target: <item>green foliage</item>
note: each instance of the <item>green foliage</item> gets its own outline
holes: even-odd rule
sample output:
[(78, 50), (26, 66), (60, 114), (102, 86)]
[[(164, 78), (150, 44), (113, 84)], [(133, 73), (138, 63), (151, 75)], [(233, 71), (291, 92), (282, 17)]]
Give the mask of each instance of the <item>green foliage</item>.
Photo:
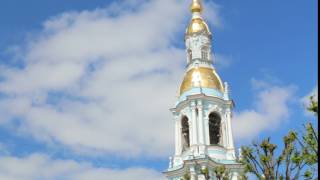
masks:
[(201, 169), (201, 174), (203, 174), (206, 180), (209, 180), (210, 178), (209, 173), (209, 169), (207, 168), (203, 168), (205, 169)]
[(318, 115), (318, 102), (319, 101), (315, 100), (315, 96), (311, 96), (310, 99), (310, 103), (307, 109), (311, 112), (316, 113), (314, 114)]
[[(302, 134), (302, 138), (298, 138), (298, 140), (300, 147), (303, 151), (301, 159), (307, 164), (307, 169), (303, 175), (305, 179), (313, 179), (318, 169), (318, 131), (317, 127), (314, 127), (312, 123), (308, 122), (304, 127), (305, 127), (305, 132)], [(310, 97), (310, 103), (307, 109), (311, 112), (317, 117), (318, 117), (318, 101), (316, 101), (314, 96)], [(315, 177), (316, 180), (319, 177)]]
[[(314, 177), (318, 167), (318, 130), (313, 127), (312, 123), (307, 123), (305, 126), (305, 131), (300, 135), (296, 132), (290, 131), (283, 139), (284, 148), (281, 150), (279, 156), (274, 153), (277, 148), (277, 145), (271, 143), (269, 137), (260, 143), (254, 143), (250, 146), (242, 147), (242, 158), (240, 162), (244, 164), (245, 169), (245, 173), (252, 173), (259, 179), (276, 180), (287, 179), (285, 180), (298, 179), (318, 179), (318, 177)], [(315, 116), (318, 116), (318, 103), (312, 96), (310, 99), (310, 105), (307, 109), (315, 114)]]
[(191, 178), (190, 173), (186, 173), (183, 177), (182, 180), (190, 180)]
[(216, 176), (217, 180), (227, 180), (231, 179), (231, 174), (229, 170), (224, 166), (219, 166), (215, 168), (214, 167), (214, 172)]

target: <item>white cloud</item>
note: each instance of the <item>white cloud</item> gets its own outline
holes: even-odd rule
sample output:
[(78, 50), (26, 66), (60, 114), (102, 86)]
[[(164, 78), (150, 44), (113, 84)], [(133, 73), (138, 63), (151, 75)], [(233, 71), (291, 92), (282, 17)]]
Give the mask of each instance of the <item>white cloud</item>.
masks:
[(0, 179), (11, 180), (35, 180), (39, 179), (44, 180), (108, 180), (142, 180), (140, 179), (164, 180), (163, 175), (155, 170), (143, 168), (132, 168), (120, 170), (115, 169), (101, 168), (97, 168), (87, 163), (82, 163), (71, 160), (54, 160), (47, 156), (42, 154), (34, 154), (29, 156), (20, 158), (12, 156), (6, 156), (0, 157)]
[(234, 138), (241, 140), (249, 140), (253, 139), (262, 132), (268, 130), (273, 130), (277, 128), (282, 123), (287, 120), (290, 114), (289, 106), (289, 102), (294, 98), (293, 95), (296, 87), (290, 86), (281, 86), (273, 85), (263, 81), (253, 80), (252, 83), (254, 88), (257, 92), (257, 96), (253, 104), (254, 107), (251, 109), (247, 109), (240, 112), (236, 112), (234, 116), (233, 124)]
[[(30, 134), (38, 140), (49, 143), (57, 142), (78, 152), (91, 154), (100, 153), (111, 153), (126, 157), (130, 157), (140, 155), (158, 157), (163, 157), (173, 150), (173, 124), (171, 115), (168, 109), (174, 104), (176, 93), (185, 68), (180, 65), (185, 62), (185, 51), (172, 46), (172, 42), (176, 40), (176, 32), (183, 31), (190, 16), (188, 10), (189, 2), (178, 0), (153, 0), (142, 3), (142, 0), (127, 0), (117, 4), (113, 4), (106, 8), (89, 11), (63, 13), (46, 21), (42, 32), (29, 39), (28, 43), (20, 46), (20, 50), (14, 49), (24, 61), (25, 66), (21, 68), (11, 67), (1, 67), (0, 76), (0, 92), (6, 96), (0, 99), (0, 124), (11, 124), (13, 119), (20, 119), (19, 127), (15, 127), (17, 131)], [(210, 3), (207, 11), (213, 24), (217, 25), (221, 23), (216, 12), (217, 6)]]

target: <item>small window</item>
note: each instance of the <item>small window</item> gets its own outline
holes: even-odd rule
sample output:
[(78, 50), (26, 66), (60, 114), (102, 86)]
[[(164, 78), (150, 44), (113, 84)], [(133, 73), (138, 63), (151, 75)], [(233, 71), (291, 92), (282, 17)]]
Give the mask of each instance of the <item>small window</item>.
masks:
[(202, 48), (201, 53), (202, 59), (204, 60), (208, 60), (208, 51), (206, 47), (204, 48)]

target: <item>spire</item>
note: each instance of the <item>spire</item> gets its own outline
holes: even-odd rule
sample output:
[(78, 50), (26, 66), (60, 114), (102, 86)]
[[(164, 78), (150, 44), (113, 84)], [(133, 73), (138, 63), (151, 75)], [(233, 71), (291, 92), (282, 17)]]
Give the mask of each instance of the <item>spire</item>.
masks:
[(201, 14), (203, 10), (203, 6), (201, 0), (192, 0), (191, 7), (190, 5), (190, 10), (192, 14), (192, 19), (202, 19)]
[(191, 34), (200, 32), (204, 30), (207, 34), (211, 34), (208, 26), (201, 16), (201, 14), (203, 10), (203, 6), (201, 0), (192, 0), (191, 7), (190, 5), (190, 10), (192, 14), (192, 19), (190, 25), (188, 26), (186, 35), (191, 35)]

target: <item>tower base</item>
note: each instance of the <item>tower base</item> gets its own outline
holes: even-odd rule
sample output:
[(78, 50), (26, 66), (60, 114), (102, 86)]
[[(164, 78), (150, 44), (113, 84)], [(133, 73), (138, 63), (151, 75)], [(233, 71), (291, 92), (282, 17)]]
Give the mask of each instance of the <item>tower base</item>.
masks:
[(193, 157), (187, 160), (184, 160), (180, 166), (172, 167), (163, 172), (169, 180), (216, 180), (220, 177), (226, 177), (230, 180), (240, 180), (240, 175), (243, 170), (243, 165), (237, 162), (232, 160), (228, 161), (221, 161), (215, 160), (207, 156), (198, 157)]

